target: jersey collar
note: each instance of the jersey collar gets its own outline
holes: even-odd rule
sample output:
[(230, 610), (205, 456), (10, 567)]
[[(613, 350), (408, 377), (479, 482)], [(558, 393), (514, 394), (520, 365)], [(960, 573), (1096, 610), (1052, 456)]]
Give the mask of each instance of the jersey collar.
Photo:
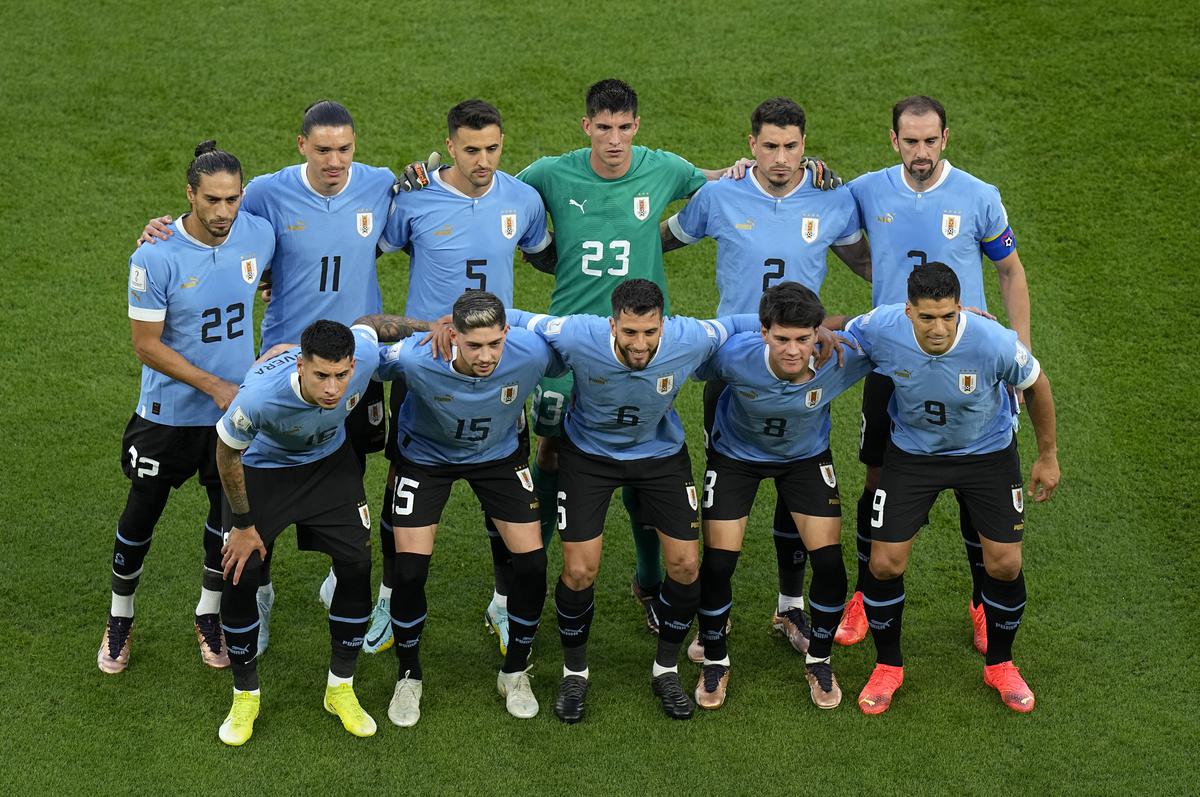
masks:
[(935, 190), (946, 182), (950, 175), (953, 168), (949, 161), (944, 159), (940, 162), (945, 165), (941, 175), (935, 183), (923, 191), (916, 191), (910, 186), (905, 178), (903, 171), (904, 168), (902, 164), (898, 166), (898, 175), (900, 183), (904, 189), (913, 194), (928, 194)]
[(317, 406), (309, 402), (303, 397), (300, 386), (299, 378), (299, 374), (297, 371), (293, 371), (290, 375), (290, 385), (295, 396), (299, 400), (306, 406)]
[(496, 175), (498, 171), (493, 173), (493, 178), (486, 191), (478, 197), (471, 197), (449, 184), (440, 177), (440, 171), (443, 169), (439, 169), (431, 174), (434, 181), (448, 192), (458, 197), (473, 201), (477, 201), (489, 195), (497, 183)]
[(914, 344), (916, 345), (918, 351), (928, 357), (935, 358), (945, 357), (954, 351), (964, 335), (966, 329), (968, 316), (971, 314), (964, 310), (959, 312), (956, 334), (954, 341), (947, 351), (939, 355), (932, 355), (925, 351), (920, 345), (915, 336), (915, 329), (910, 322), (909, 326), (912, 332)]
[(752, 183), (762, 195), (771, 200), (781, 200), (789, 198), (795, 194), (807, 184), (812, 179), (806, 168), (804, 176), (797, 186), (782, 197), (778, 197), (768, 192), (757, 178), (757, 165), (749, 170), (748, 176)]
[[(185, 213), (171, 225), (182, 238), (192, 244), (202, 249), (211, 250), (219, 249), (224, 243), (215, 246), (211, 246), (200, 241), (189, 234), (186, 229), (184, 223), (184, 218), (190, 213)], [(226, 237), (226, 241), (228, 241), (233, 232), (234, 227), (238, 220), (235, 218)]]
[(310, 183), (307, 176), (307, 163), (299, 164), (300, 176), (302, 184), (315, 196), (322, 199), (332, 199), (342, 195), (349, 188), (353, 175), (353, 163), (347, 169), (347, 178), (343, 188), (333, 195), (327, 196), (320, 193)]

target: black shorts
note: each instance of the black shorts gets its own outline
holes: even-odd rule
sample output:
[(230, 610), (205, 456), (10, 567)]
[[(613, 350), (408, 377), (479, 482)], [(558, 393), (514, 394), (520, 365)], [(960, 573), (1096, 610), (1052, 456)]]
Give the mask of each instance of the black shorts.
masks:
[[(348, 440), (337, 451), (315, 462), (290, 467), (270, 468), (244, 466), (247, 493), (255, 526), (265, 545), (270, 546), (289, 525), (296, 524), (299, 549), (325, 552), (336, 560), (350, 563), (370, 561), (371, 523), (362, 480), (353, 449)], [(232, 525), (227, 503), (222, 527), (228, 532)], [(258, 558), (256, 554), (247, 565), (257, 566)]]
[(428, 526), (439, 522), (455, 481), (466, 480), (482, 505), (485, 514), (495, 520), (512, 523), (533, 523), (539, 520), (539, 503), (536, 497), (528, 462), (528, 454), (519, 450), (502, 460), (460, 465), (424, 465), (401, 458), (396, 464), (395, 496), (391, 514), (392, 528), (412, 528)]
[(128, 423), (122, 441), (122, 471), (133, 482), (157, 481), (178, 488), (194, 474), (198, 474), (199, 481), (204, 487), (220, 486), (220, 479), (215, 460), (217, 435), (215, 425), (201, 426), (169, 426), (149, 421), (134, 414)]
[(710, 450), (703, 485), (702, 512), (705, 519), (720, 520), (737, 520), (749, 515), (760, 481), (774, 478), (778, 494), (789, 512), (818, 517), (840, 517), (842, 513), (831, 452), (827, 450), (815, 457), (783, 463), (742, 461)]
[(892, 423), (887, 411), (888, 404), (894, 390), (894, 383), (890, 378), (875, 372), (870, 372), (864, 380), (862, 402), (859, 459), (865, 465), (878, 467), (882, 465), (890, 440)]
[(954, 489), (980, 535), (995, 542), (1009, 543), (1022, 541), (1024, 528), (1022, 475), (1015, 438), (1007, 449), (985, 454), (957, 456), (925, 456), (911, 454), (891, 445), (886, 452), (879, 486), (873, 498), (870, 525), (872, 539), (887, 542), (909, 541), (928, 520), (928, 513), (942, 489)]
[(559, 450), (558, 501), (557, 526), (563, 542), (584, 542), (600, 536), (603, 532), (608, 505), (616, 487), (628, 486), (637, 490), (641, 521), (676, 539), (694, 541), (699, 538), (698, 499), (686, 445), (677, 453), (668, 457), (619, 460), (589, 454), (579, 450), (564, 433)]
[(361, 457), (384, 449), (387, 438), (387, 419), (383, 383), (371, 379), (358, 403), (345, 419), (345, 427), (347, 436), (357, 455)]

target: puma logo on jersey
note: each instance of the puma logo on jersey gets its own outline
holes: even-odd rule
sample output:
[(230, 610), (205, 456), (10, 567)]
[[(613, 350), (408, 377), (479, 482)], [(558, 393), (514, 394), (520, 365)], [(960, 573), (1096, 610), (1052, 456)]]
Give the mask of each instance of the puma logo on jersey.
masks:
[(301, 220), (297, 220), (295, 224), (290, 224), (285, 227), (289, 231), (305, 231), (305, 223)]
[(569, 205), (577, 207), (580, 210), (581, 214), (585, 213), (585, 205), (588, 200), (586, 199), (581, 203), (573, 199), (569, 199)]
[(198, 284), (198, 277), (191, 276), (180, 285), (180, 289), (188, 289), (196, 287)]

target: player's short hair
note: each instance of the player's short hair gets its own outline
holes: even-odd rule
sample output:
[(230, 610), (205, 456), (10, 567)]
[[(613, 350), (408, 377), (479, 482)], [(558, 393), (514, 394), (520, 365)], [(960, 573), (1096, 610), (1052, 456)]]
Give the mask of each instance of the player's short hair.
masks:
[(302, 356), (307, 360), (317, 357), (333, 362), (338, 362), (352, 356), (355, 350), (355, 339), (350, 329), (342, 323), (326, 319), (320, 319), (307, 326), (301, 334), (301, 344)]
[(614, 114), (627, 112), (636, 117), (638, 113), (638, 100), (637, 95), (633, 88), (623, 81), (613, 78), (597, 81), (589, 87), (586, 97), (586, 115), (590, 120), (603, 111), (608, 111)]
[(352, 116), (345, 106), (333, 100), (323, 99), (315, 102), (306, 108), (302, 120), (300, 132), (304, 136), (309, 136), (313, 128), (324, 126), (335, 127), (348, 126), (353, 131), (355, 127)]
[(470, 99), (459, 103), (449, 110), (447, 117), (448, 134), (452, 137), (459, 128), (465, 127), (474, 130), (481, 130), (492, 125), (496, 125), (502, 130), (502, 122), (500, 112), (492, 105), (480, 99)]
[(467, 290), (455, 302), (452, 309), (452, 322), (456, 330), (461, 333), (474, 329), (487, 328), (497, 326), (503, 328), (507, 322), (504, 305), (498, 297), (489, 292), (481, 290)]
[(202, 175), (210, 175), (223, 172), (237, 175), (240, 182), (242, 175), (242, 168), (239, 160), (233, 155), (218, 148), (215, 140), (210, 139), (202, 142), (194, 148), (194, 158), (189, 165), (187, 172), (187, 180), (189, 185), (194, 190), (198, 189), (199, 182)]
[(952, 297), (956, 302), (960, 300), (960, 283), (956, 274), (946, 263), (931, 261), (922, 266), (914, 267), (908, 278), (907, 287), (908, 301), (913, 304), (922, 299), (939, 300)]
[(752, 113), (750, 118), (752, 135), (758, 136), (764, 123), (784, 128), (790, 126), (797, 126), (801, 134), (805, 134), (806, 116), (802, 107), (791, 99), (783, 97), (776, 97), (762, 102)]
[(784, 281), (773, 286), (764, 291), (759, 304), (759, 319), (763, 327), (768, 329), (774, 325), (801, 328), (814, 328), (820, 325), (827, 314), (818, 296), (810, 289), (795, 281)]
[(946, 112), (941, 103), (931, 97), (923, 95), (915, 95), (904, 98), (894, 105), (892, 113), (892, 131), (898, 134), (899, 130), (898, 125), (900, 116), (906, 113), (917, 115), (923, 115), (933, 111), (939, 116), (941, 131), (946, 130)]
[(658, 285), (648, 279), (628, 279), (617, 285), (611, 294), (612, 314), (613, 319), (617, 319), (622, 312), (638, 316), (656, 312), (661, 315), (664, 308), (664, 297), (662, 291)]

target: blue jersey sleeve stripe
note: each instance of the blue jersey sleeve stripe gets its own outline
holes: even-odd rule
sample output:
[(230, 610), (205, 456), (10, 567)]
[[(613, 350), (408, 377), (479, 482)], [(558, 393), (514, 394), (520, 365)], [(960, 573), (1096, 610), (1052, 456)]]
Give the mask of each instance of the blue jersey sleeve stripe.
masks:
[(691, 235), (684, 231), (679, 221), (679, 214), (677, 213), (668, 219), (668, 227), (671, 233), (679, 240), (685, 244), (692, 244), (702, 240), (702, 237), (696, 237)]
[(215, 426), (217, 432), (220, 439), (229, 447), (239, 451), (244, 450), (249, 447), (250, 442), (240, 440), (232, 435), (225, 426), (225, 420), (223, 417)]
[(532, 247), (521, 247), (522, 251), (531, 254), (536, 254), (542, 252), (549, 246), (552, 241), (552, 237), (549, 231), (547, 229), (538, 244)]
[(1025, 390), (1032, 386), (1039, 376), (1041, 372), (1040, 363), (1036, 358), (1031, 358), (1032, 364), (1029, 374), (1023, 381), (1015, 386), (1019, 390)]

